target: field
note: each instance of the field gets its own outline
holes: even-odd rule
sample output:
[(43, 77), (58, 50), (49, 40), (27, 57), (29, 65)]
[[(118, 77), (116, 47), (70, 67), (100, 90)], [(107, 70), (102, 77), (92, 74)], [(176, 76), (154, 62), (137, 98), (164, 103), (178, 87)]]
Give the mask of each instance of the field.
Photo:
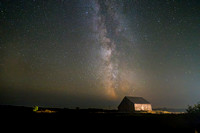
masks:
[(58, 132), (62, 130), (75, 132), (80, 130), (83, 132), (87, 131), (92, 132), (105, 132), (109, 131), (114, 132), (120, 131), (127, 132), (133, 131), (134, 132), (161, 132), (159, 133), (166, 132), (186, 132), (190, 133), (190, 132), (194, 133), (199, 131), (200, 123), (200, 117), (196, 115), (192, 115), (185, 113), (176, 114), (166, 113), (121, 113), (116, 110), (91, 109), (68, 109), (62, 108), (64, 109), (56, 108), (41, 108), (40, 111), (36, 112), (33, 111), (33, 108), (29, 107), (7, 106), (0, 106), (1, 119), (4, 125), (8, 126), (17, 125), (18, 129), (22, 130), (26, 127), (31, 131), (35, 131), (42, 130), (46, 132), (48, 131), (57, 130)]

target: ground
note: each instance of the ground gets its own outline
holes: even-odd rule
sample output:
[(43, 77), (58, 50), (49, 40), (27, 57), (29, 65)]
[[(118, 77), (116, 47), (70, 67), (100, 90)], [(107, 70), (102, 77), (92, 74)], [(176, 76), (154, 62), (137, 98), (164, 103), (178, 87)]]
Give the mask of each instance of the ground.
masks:
[(186, 132), (188, 133), (198, 131), (200, 126), (199, 116), (187, 114), (161, 114), (139, 113), (121, 113), (116, 110), (91, 109), (72, 109), (44, 108), (40, 110), (45, 110), (38, 113), (34, 112), (32, 108), (27, 107), (5, 106), (0, 106), (1, 116), (1, 121), (6, 125), (13, 125), (18, 126), (20, 130), (27, 126), (31, 131), (38, 130), (50, 131), (54, 129), (55, 130), (76, 131), (80, 130), (83, 132), (87, 131), (92, 132), (97, 132), (102, 131), (100, 132), (111, 131), (111, 132), (120, 131), (127, 132), (131, 130), (141, 132)]

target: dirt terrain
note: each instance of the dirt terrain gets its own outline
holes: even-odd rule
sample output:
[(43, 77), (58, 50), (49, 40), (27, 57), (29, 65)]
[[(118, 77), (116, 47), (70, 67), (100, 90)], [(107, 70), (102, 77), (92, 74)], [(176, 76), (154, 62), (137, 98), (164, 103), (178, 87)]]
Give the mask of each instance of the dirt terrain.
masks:
[(31, 129), (34, 131), (35, 129), (40, 130), (46, 131), (57, 130), (75, 131), (79, 131), (100, 132), (98, 131), (105, 132), (109, 131), (114, 132), (122, 131), (125, 132), (139, 132), (176, 132), (180, 133), (183, 132), (192, 133), (199, 132), (200, 123), (200, 119), (199, 115), (193, 115), (185, 113), (181, 114), (173, 114), (169, 113), (165, 114), (137, 113), (121, 113), (116, 110), (91, 109), (68, 109), (62, 108), (64, 109), (56, 108), (40, 108), (40, 112), (34, 112), (32, 107), (5, 106), (0, 106), (1, 120), (5, 126), (14, 125), (18, 127), (17, 129), (22, 130), (26, 128)]

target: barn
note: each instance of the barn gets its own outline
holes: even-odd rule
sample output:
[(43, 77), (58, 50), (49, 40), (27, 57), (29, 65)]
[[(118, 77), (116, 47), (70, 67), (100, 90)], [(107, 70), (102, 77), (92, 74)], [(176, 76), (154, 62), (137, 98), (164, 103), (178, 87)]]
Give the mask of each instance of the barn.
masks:
[(141, 97), (135, 97), (125, 96), (118, 107), (118, 110), (121, 112), (125, 112), (140, 111), (152, 111), (152, 107), (150, 103), (148, 101)]

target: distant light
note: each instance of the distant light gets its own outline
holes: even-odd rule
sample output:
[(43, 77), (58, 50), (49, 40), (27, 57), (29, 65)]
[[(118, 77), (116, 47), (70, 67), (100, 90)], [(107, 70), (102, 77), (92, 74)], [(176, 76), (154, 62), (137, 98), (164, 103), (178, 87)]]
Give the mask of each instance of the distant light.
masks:
[(38, 110), (38, 106), (34, 106), (33, 108), (33, 112), (39, 111)]

